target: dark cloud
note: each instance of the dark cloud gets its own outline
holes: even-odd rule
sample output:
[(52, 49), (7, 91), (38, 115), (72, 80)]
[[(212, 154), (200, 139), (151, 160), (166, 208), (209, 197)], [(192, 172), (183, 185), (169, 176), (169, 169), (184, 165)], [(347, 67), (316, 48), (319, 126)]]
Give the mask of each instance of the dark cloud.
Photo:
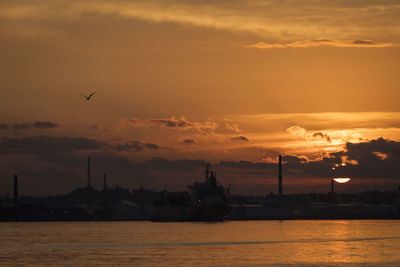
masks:
[(31, 124), (25, 123), (14, 123), (13, 125), (12, 123), (12, 128), (15, 130), (26, 130), (31, 128)]
[(123, 144), (119, 144), (116, 146), (116, 150), (119, 151), (134, 151), (139, 152), (144, 150), (145, 149), (158, 150), (159, 148), (159, 146), (155, 144), (149, 143), (143, 143), (139, 141), (133, 141)]
[(281, 48), (295, 48), (318, 47), (322, 46), (341, 47), (394, 47), (399, 45), (388, 42), (378, 42), (370, 40), (337, 40), (333, 39), (319, 38), (321, 39), (303, 40), (298, 40), (293, 42), (287, 43), (270, 43), (260, 42), (246, 46), (250, 47), (262, 49)]
[(44, 129), (55, 128), (59, 126), (59, 125), (53, 122), (44, 122), (38, 121), (33, 123), (33, 127), (40, 129)]
[(209, 121), (201, 122), (191, 122), (187, 120), (182, 116), (179, 120), (174, 117), (167, 119), (161, 118), (157, 118), (144, 120), (136, 119), (137, 118), (123, 120), (127, 123), (137, 127), (156, 125), (169, 128), (183, 130), (194, 130), (200, 132), (207, 133), (211, 132), (217, 128), (217, 124), (213, 122)]
[(0, 123), (0, 130), (5, 130), (10, 128), (10, 126), (8, 124), (4, 123)]
[[(400, 180), (400, 142), (378, 138), (378, 139), (360, 143), (347, 143), (345, 151), (331, 153), (320, 159), (312, 161), (303, 156), (287, 155), (283, 156), (285, 174), (300, 176), (324, 177), (328, 178), (333, 176), (340, 177), (362, 178), (391, 179), (395, 178)], [(277, 167), (277, 163), (255, 163), (248, 161), (240, 161), (238, 162), (220, 162), (219, 165), (224, 166), (246, 169), (252, 169), (275, 170)], [(331, 169), (335, 166), (335, 170)]]
[(185, 119), (185, 118), (176, 119), (173, 117), (169, 119), (154, 119), (142, 120), (134, 118), (132, 119), (126, 120), (130, 123), (134, 125), (139, 126), (149, 124), (156, 124), (168, 127), (175, 128), (182, 128), (191, 127), (193, 124)]
[[(81, 183), (75, 186), (85, 186), (87, 156), (90, 156), (92, 165), (92, 180), (100, 188), (102, 179), (96, 181), (96, 177), (102, 177), (106, 172), (108, 181), (111, 186), (117, 184), (129, 188), (137, 188), (142, 185), (148, 188), (154, 187), (155, 183), (164, 184), (163, 177), (169, 173), (171, 177), (168, 185), (173, 184), (180, 188), (185, 188), (188, 183), (192, 183), (196, 177), (205, 167), (207, 163), (203, 160), (191, 160), (187, 159), (174, 161), (163, 158), (153, 158), (144, 162), (137, 162), (122, 155), (118, 155), (110, 151), (111, 152), (98, 152), (86, 154), (79, 153), (59, 154), (49, 155), (51, 154), (43, 154), (40, 158), (41, 162), (46, 162), (58, 167), (78, 172), (82, 174)], [(187, 173), (193, 173), (187, 177)], [(183, 183), (180, 179), (184, 179)]]
[[(117, 184), (123, 187), (132, 188), (138, 188), (141, 186), (148, 188), (152, 188), (154, 180), (149, 173), (149, 171), (144, 163), (139, 163), (122, 156), (111, 153), (99, 152), (101, 153), (95, 153), (90, 155), (93, 162), (94, 170), (102, 176), (102, 174), (107, 173), (108, 181), (111, 186)], [(85, 159), (83, 156), (83, 163)]]
[(29, 170), (25, 170), (20, 173), (21, 180), (19, 181), (21, 190), (26, 194), (31, 192), (35, 192), (35, 195), (47, 195), (52, 194), (66, 193), (70, 192), (78, 187), (85, 186), (86, 182), (83, 176), (76, 172), (67, 169), (65, 170), (57, 168), (52, 167), (42, 168), (36, 168)]
[[(290, 168), (302, 170), (302, 173), (321, 177), (330, 175), (337, 176), (357, 178), (375, 178), (379, 179), (390, 178), (396, 178), (400, 179), (400, 142), (391, 140), (388, 140), (381, 138), (380, 138), (366, 142), (356, 143), (347, 143), (344, 151), (333, 153), (319, 161), (312, 161), (290, 166)], [(333, 172), (332, 169), (337, 163), (337, 166)]]
[(218, 165), (226, 167), (238, 168), (253, 169), (266, 170), (274, 168), (277, 166), (275, 163), (264, 163), (258, 162), (254, 163), (249, 161), (240, 161), (236, 162), (232, 161), (220, 161)]
[[(79, 187), (83, 187), (87, 185), (87, 157), (90, 156), (92, 169), (91, 170), (92, 185), (98, 189), (102, 187), (103, 179), (103, 175), (107, 173), (107, 184), (111, 187), (118, 185), (127, 188), (138, 188), (143, 185), (146, 188), (154, 188), (153, 179), (149, 173), (146, 164), (133, 161), (123, 156), (117, 155), (111, 151), (109, 152), (81, 153), (43, 153), (34, 159), (24, 158), (23, 168), (19, 171), (21, 188), (22, 194), (46, 195), (50, 194), (67, 193)], [(0, 166), (0, 177), (12, 177), (7, 168)], [(7, 185), (7, 180), (0, 178), (0, 185)]]
[(292, 155), (283, 155), (283, 158), (282, 156), (283, 161), (287, 162), (288, 163), (303, 163), (307, 162), (307, 159), (305, 157), (301, 157)]
[(351, 43), (358, 45), (375, 45), (380, 44), (376, 42), (371, 40), (355, 40)]
[(372, 152), (379, 152), (384, 153), (389, 155), (389, 160), (400, 160), (400, 142), (386, 139), (382, 138), (377, 138), (379, 139), (372, 140), (368, 142), (356, 143), (357, 144), (349, 143), (346, 144), (346, 150), (345, 155), (349, 156), (349, 158), (354, 159), (361, 162), (366, 158), (370, 158), (372, 156)]
[(358, 164), (350, 164), (338, 168), (338, 172), (343, 173), (348, 173), (356, 177), (385, 178), (396, 178), (400, 179), (400, 142), (391, 140), (387, 140), (379, 137), (378, 139), (360, 143), (347, 143), (345, 151), (331, 154), (337, 158), (344, 159), (349, 162), (353, 162)]
[(98, 125), (92, 125), (88, 127), (89, 129), (94, 130), (98, 130), (99, 129)]
[(159, 146), (155, 144), (150, 143), (146, 143), (145, 146), (150, 149), (154, 150), (158, 150), (159, 148)]
[(234, 142), (249, 142), (249, 139), (247, 137), (243, 136), (239, 136), (235, 137), (232, 137), (230, 140)]
[(319, 43), (323, 43), (327, 42), (329, 43), (333, 42), (333, 40), (325, 38), (318, 38), (320, 39), (310, 40), (313, 42)]
[[(305, 158), (292, 155), (284, 155), (283, 158), (283, 169), (284, 175), (298, 176), (302, 177), (303, 176), (327, 177), (331, 168), (333, 164), (322, 161), (306, 161)], [(254, 170), (259, 171), (270, 173), (272, 175), (278, 175), (278, 163), (256, 163), (248, 161), (231, 162), (227, 162), (221, 161), (219, 164), (220, 166), (243, 169), (248, 173), (254, 172)]]
[(116, 146), (116, 150), (119, 151), (135, 151), (140, 152), (138, 151), (143, 151), (143, 147), (142, 143), (141, 143), (137, 141), (133, 141), (128, 143), (123, 144), (119, 144)]
[(316, 132), (312, 134), (312, 137), (318, 139), (325, 140), (329, 142), (331, 142), (331, 137), (327, 134), (325, 134), (320, 132)]
[(168, 127), (176, 127), (183, 128), (192, 126), (192, 124), (188, 121), (184, 119), (180, 118), (182, 119), (152, 119), (148, 121), (151, 123), (161, 124)]
[(186, 139), (182, 141), (184, 142), (182, 143), (187, 144), (193, 144), (196, 142), (192, 139)]
[(85, 150), (96, 150), (103, 149), (109, 147), (107, 143), (99, 141), (92, 139), (81, 138), (61, 137), (39, 136), (34, 137), (14, 138), (4, 138), (0, 144), (0, 153), (62, 153), (74, 151)]
[[(37, 121), (33, 123), (16, 123), (12, 124), (12, 128), (15, 130), (27, 130), (32, 128), (43, 129), (49, 129), (58, 127), (59, 125), (56, 123), (48, 121)], [(4, 124), (7, 128), (5, 129), (8, 129), (8, 124)]]
[(202, 160), (191, 160), (187, 159), (179, 160), (174, 161), (163, 158), (155, 157), (145, 163), (148, 168), (149, 169), (153, 170), (172, 171), (194, 171), (199, 170), (205, 167), (207, 163), (206, 161)]

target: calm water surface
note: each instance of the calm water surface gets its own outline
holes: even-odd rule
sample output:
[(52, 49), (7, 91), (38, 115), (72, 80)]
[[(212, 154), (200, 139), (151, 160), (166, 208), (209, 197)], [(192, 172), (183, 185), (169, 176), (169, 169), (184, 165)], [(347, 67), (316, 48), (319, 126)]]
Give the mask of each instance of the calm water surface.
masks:
[(167, 223), (145, 222), (97, 222), (0, 223), (0, 266), (85, 266), (89, 265), (116, 266), (120, 265), (133, 266), (243, 266), (283, 265), (294, 266), (300, 265), (311, 266), (400, 266), (400, 221), (378, 221), (374, 220), (358, 221), (328, 221), (239, 221), (215, 223)]

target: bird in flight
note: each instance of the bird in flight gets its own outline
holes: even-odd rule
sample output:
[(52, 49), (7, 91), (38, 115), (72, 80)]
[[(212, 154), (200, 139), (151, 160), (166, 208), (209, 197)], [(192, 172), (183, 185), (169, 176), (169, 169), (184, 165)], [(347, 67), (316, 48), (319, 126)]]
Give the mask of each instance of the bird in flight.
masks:
[(89, 101), (91, 98), (96, 92), (96, 91), (88, 95), (81, 94), (84, 98), (85, 96), (85, 99)]

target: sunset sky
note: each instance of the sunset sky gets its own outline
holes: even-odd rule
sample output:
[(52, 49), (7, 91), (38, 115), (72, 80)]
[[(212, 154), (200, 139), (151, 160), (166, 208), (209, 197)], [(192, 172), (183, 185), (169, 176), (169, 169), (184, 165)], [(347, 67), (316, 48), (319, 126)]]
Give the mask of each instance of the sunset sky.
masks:
[[(234, 193), (262, 195), (277, 191), (277, 162), (279, 153), (284, 155), (284, 193), (329, 191), (329, 176), (352, 177), (351, 183), (336, 186), (338, 191), (395, 190), (400, 186), (400, 2), (393, 0), (382, 1), (374, 0), (287, 0), (171, 1), (149, 0), (142, 1), (40, 0), (35, 1), (1, 0), (0, 8), (0, 194), (12, 193), (12, 175), (19, 173), (22, 194), (42, 195), (64, 193), (85, 185), (86, 159), (89, 154), (93, 160), (94, 186), (100, 189), (103, 173), (108, 173), (110, 186), (118, 185), (132, 189), (142, 186), (152, 189), (180, 190), (201, 177), (206, 162), (211, 163), (219, 181), (225, 185), (232, 184)], [(80, 95), (97, 92), (89, 102)]]

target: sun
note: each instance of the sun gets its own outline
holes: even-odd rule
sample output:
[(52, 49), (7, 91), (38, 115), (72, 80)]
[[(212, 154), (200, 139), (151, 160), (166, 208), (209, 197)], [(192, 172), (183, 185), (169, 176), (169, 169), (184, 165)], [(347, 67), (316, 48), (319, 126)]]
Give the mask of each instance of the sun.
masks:
[(346, 183), (350, 181), (352, 179), (350, 178), (333, 178), (334, 181), (338, 183)]

